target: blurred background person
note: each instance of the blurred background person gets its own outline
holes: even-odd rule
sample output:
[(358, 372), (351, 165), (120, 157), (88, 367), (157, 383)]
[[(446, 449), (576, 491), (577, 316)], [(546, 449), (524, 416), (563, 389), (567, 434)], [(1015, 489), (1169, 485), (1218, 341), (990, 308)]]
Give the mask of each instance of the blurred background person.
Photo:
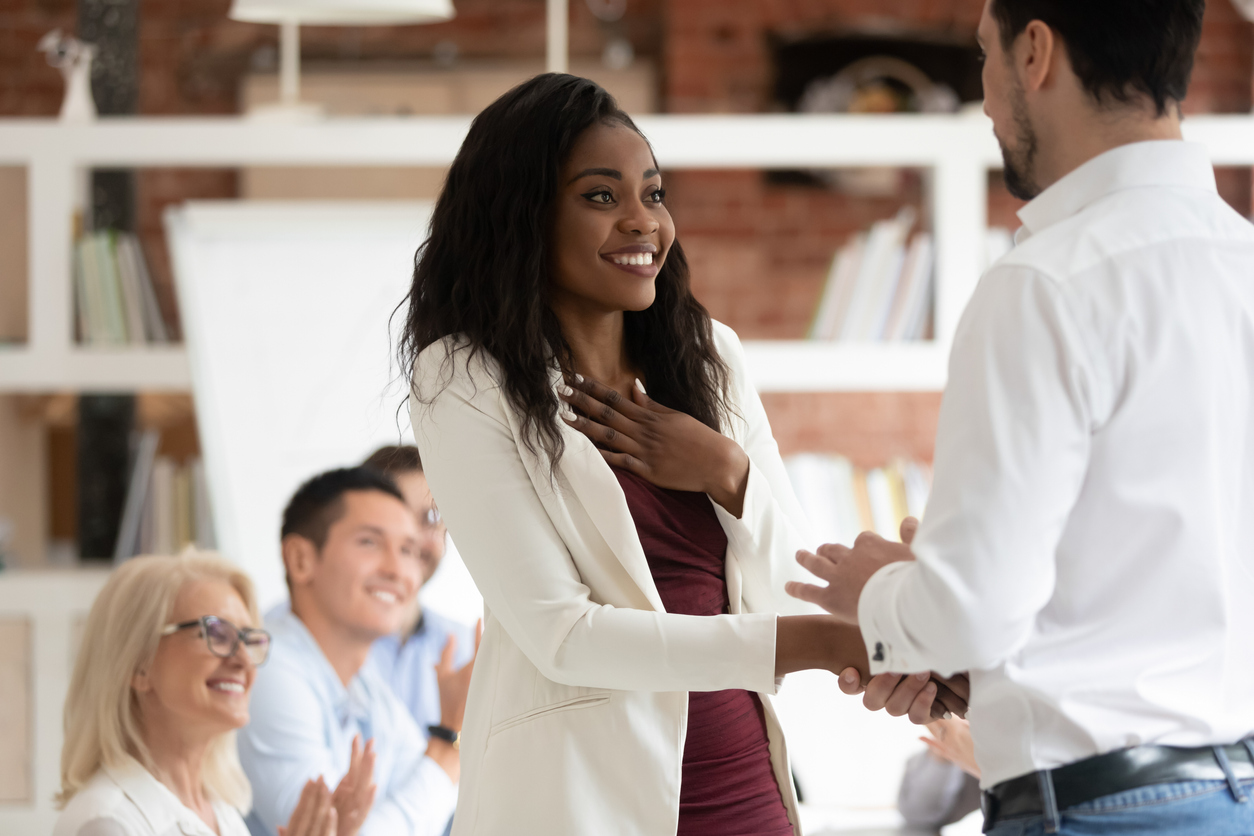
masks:
[[(215, 556), (191, 552), (179, 557), (138, 557), (123, 564), (112, 575), (96, 599), (87, 618), (65, 709), (59, 804), (64, 805), (54, 836), (160, 836), (178, 832), (192, 836), (244, 836), (248, 832), (240, 813), (251, 805), (251, 789), (236, 756), (235, 731), (247, 722), (249, 693), (258, 667), (268, 657), (269, 635), (261, 629), (251, 581), (237, 567)], [(330, 792), (320, 780), (304, 784), (285, 836), (333, 836), (337, 823)]]
[(370, 455), (362, 465), (383, 472), (394, 481), (416, 517), (419, 532), (418, 553), (420, 568), (419, 590), (399, 632), (382, 637), (373, 644), (369, 661), (409, 710), (424, 735), (440, 724), (441, 715), (436, 668), (446, 650), (452, 648), (454, 665), (461, 668), (474, 657), (474, 630), (421, 603), (420, 591), (438, 570), (446, 552), (447, 532), (427, 482), (418, 450), (414, 445), (383, 446)]
[(457, 742), (473, 663), (456, 670), (449, 652), (440, 661), (441, 732), (425, 740), (407, 709), (367, 662), (373, 643), (399, 630), (421, 582), (419, 532), (414, 515), (391, 478), (372, 468), (358, 467), (328, 471), (310, 479), (295, 492), (283, 514), (282, 549), (292, 607), (273, 610), (266, 622), (272, 637), (272, 661), (258, 677), (251, 720), (240, 736), (240, 758), (257, 794), (247, 825), (254, 836), (273, 836), (292, 813), (304, 784), (313, 776), (322, 775), (337, 786), (332, 801), (338, 813), (338, 836), (439, 836), (448, 825), (456, 800), (460, 766)]
[(927, 745), (927, 749), (911, 757), (907, 763), (898, 796), (898, 809), (909, 829), (934, 832), (965, 817), (980, 808), (979, 768), (975, 761), (973, 743), (967, 721), (959, 718), (936, 720), (927, 726), (931, 735), (918, 738)]

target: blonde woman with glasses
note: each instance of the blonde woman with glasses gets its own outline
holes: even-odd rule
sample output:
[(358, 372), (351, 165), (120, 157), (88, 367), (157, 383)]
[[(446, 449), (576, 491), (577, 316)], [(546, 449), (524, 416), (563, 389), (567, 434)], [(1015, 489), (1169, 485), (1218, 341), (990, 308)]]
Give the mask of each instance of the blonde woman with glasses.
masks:
[[(237, 759), (234, 731), (248, 721), (248, 698), (257, 668), (268, 656), (269, 635), (261, 629), (252, 584), (245, 574), (217, 556), (188, 553), (180, 557), (141, 557), (122, 564), (108, 581), (89, 612), (65, 707), (65, 740), (62, 756), (62, 787), (57, 801), (64, 806), (53, 836), (249, 836), (240, 813), (251, 806), (251, 790)], [(333, 836), (338, 819), (329, 788), (320, 780), (309, 782), (286, 830), (286, 836)]]

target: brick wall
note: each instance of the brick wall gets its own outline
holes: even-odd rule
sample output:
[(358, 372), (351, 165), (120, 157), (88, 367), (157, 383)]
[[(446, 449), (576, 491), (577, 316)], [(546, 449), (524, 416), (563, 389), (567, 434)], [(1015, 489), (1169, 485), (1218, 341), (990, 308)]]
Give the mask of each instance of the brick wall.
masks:
[[(835, 248), (857, 229), (894, 213), (902, 203), (922, 204), (921, 181), (910, 177), (899, 198), (855, 199), (830, 190), (770, 182), (759, 172), (693, 172), (668, 173), (671, 207), (694, 268), (694, 287), (711, 312), (752, 338), (792, 338), (804, 333)], [(638, 53), (661, 59), (664, 109), (674, 112), (758, 112), (779, 109), (772, 99), (771, 38), (853, 30), (924, 32), (971, 40), (979, 17), (981, 0), (630, 0), (626, 18), (612, 29), (596, 20), (581, 1), (572, 0), (572, 53), (596, 56), (612, 31), (629, 37)], [(277, 56), (277, 27), (229, 22), (229, 0), (142, 0), (140, 34), (140, 111), (145, 114), (208, 114), (237, 112), (240, 78), (252, 69), (272, 67)], [(303, 30), (303, 57), (307, 63), (426, 61), (439, 43), (455, 43), (462, 57), (510, 60), (542, 56), (544, 48), (544, 0), (456, 0), (458, 18), (448, 23), (416, 27), (313, 27)], [(929, 458), (936, 396), (837, 395), (787, 396), (766, 398), (784, 449), (842, 449), (870, 465), (899, 448)], [(0, 115), (55, 115), (63, 92), (60, 76), (33, 49), (39, 38), (53, 28), (75, 31), (77, 0), (0, 0)], [(1187, 112), (1249, 112), (1254, 71), (1254, 27), (1240, 18), (1227, 0), (1210, 0)], [(168, 263), (160, 230), (160, 211), (167, 203), (193, 197), (231, 197), (238, 194), (238, 178), (230, 171), (166, 170), (141, 173), (139, 223), (168, 313), (174, 313)], [(1220, 172), (1222, 194), (1243, 212), (1251, 212), (1251, 180), (1248, 170)], [(989, 197), (991, 222), (1013, 227), (1017, 204), (994, 180)]]

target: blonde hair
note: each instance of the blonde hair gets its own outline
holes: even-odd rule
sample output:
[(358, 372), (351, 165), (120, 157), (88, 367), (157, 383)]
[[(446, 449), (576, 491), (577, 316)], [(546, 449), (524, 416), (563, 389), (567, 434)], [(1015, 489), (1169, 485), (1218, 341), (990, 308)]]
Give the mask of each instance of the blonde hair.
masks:
[[(132, 756), (151, 772), (155, 769), (149, 751), (142, 738), (138, 700), (132, 689), (132, 677), (154, 660), (162, 630), (170, 618), (179, 592), (190, 582), (207, 580), (227, 582), (237, 591), (256, 625), (260, 620), (252, 582), (242, 570), (215, 554), (188, 549), (180, 556), (149, 556), (133, 558), (116, 569), (96, 598), (87, 618), (64, 709), (64, 741), (61, 760), (61, 789), (55, 801), (62, 807), (103, 767), (118, 767)], [(209, 745), (201, 769), (206, 794), (246, 812), (251, 807), (251, 788), (239, 762), (234, 731), (220, 735)]]

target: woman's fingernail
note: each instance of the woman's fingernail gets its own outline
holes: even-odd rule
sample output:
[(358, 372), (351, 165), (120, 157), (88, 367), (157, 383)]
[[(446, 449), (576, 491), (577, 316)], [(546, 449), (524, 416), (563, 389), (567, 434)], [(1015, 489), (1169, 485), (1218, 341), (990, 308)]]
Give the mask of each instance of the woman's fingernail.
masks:
[(574, 376), (575, 383), (583, 384), (584, 380), (583, 376), (577, 373)]
[(850, 672), (845, 672), (841, 674), (841, 680), (849, 684), (853, 684), (856, 680), (855, 676)]
[(914, 675), (916, 680), (921, 681), (925, 681), (931, 677), (929, 673), (924, 672), (920, 673)]
[(645, 394), (645, 389), (642, 383), (639, 378), (635, 378), (635, 387), (643, 394)]
[(574, 394), (574, 390), (569, 386), (563, 383), (559, 388), (560, 393), (564, 396), (569, 397)]
[(560, 416), (565, 420), (572, 423), (576, 418), (574, 411), (567, 406), (563, 405), (559, 412)]

